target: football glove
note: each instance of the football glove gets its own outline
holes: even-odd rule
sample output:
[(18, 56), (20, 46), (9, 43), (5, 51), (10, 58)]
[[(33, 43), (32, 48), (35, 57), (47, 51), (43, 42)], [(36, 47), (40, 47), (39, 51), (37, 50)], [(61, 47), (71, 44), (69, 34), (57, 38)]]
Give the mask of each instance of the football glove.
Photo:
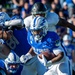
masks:
[(32, 58), (32, 55), (29, 53), (25, 54), (27, 55), (23, 55), (20, 57), (20, 61), (25, 64), (28, 60)]

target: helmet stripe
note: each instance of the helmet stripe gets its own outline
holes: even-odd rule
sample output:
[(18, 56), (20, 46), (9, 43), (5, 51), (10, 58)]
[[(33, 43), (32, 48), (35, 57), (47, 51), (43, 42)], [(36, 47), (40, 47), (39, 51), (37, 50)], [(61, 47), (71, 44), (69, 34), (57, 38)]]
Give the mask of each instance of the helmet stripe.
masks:
[(44, 25), (45, 21), (45, 19), (43, 19), (41, 25), (40, 23), (41, 26)]
[(33, 27), (35, 27), (36, 21), (37, 17), (38, 18), (37, 16), (34, 20), (34, 24)]
[(14, 56), (14, 61), (18, 60), (16, 58), (16, 57), (15, 53), (12, 51), (12, 52)]

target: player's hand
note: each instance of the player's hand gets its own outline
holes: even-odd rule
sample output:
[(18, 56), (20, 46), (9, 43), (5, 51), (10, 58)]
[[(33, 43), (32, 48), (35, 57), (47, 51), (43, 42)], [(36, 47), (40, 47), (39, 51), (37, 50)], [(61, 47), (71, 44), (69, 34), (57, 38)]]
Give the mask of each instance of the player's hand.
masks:
[(46, 67), (48, 67), (52, 65), (52, 61), (48, 61), (46, 64)]
[(20, 61), (25, 64), (28, 60), (32, 58), (32, 55), (29, 53), (25, 54), (27, 55), (23, 55), (20, 57)]
[(40, 62), (44, 64), (44, 66), (46, 66), (47, 60), (43, 54), (42, 53), (40, 58), (40, 55), (38, 58)]

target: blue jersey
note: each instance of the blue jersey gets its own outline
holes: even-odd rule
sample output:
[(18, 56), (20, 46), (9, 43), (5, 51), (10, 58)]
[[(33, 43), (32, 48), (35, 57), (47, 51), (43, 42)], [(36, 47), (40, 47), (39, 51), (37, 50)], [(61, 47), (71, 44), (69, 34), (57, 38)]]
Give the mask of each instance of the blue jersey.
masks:
[(48, 32), (45, 37), (42, 38), (41, 42), (35, 42), (34, 38), (33, 37), (33, 36), (29, 30), (28, 33), (28, 38), (27, 36), (29, 44), (34, 48), (34, 51), (36, 54), (40, 54), (41, 52), (46, 50), (50, 50), (51, 53), (53, 49), (58, 47), (59, 40), (59, 36), (54, 32)]
[(66, 47), (63, 43), (64, 48), (65, 47), (66, 53), (70, 60), (71, 58), (72, 60), (72, 50), (75, 50), (75, 49), (74, 45), (71, 44), (67, 46)]
[(27, 32), (25, 28), (23, 28), (19, 30), (15, 29), (13, 31), (13, 35), (10, 40), (5, 41), (5, 43), (9, 48), (10, 46), (10, 49), (14, 50), (15, 53), (19, 56), (20, 56), (27, 53), (29, 51), (30, 47), (29, 43), (28, 45), (27, 36)]

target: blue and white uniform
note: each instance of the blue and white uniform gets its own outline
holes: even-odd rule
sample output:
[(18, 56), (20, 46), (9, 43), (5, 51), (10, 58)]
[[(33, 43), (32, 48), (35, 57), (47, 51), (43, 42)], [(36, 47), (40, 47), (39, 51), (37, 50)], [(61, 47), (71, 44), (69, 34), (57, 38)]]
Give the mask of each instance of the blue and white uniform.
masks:
[(64, 45), (64, 42), (63, 45), (65, 48), (66, 53), (70, 61), (69, 66), (71, 71), (71, 75), (72, 75), (72, 69), (75, 70), (75, 64), (74, 66), (75, 63), (73, 61), (73, 57), (74, 59), (73, 55), (72, 55), (75, 50), (75, 46), (72, 44), (66, 45), (68, 46)]
[(72, 37), (69, 35), (67, 34), (63, 36), (63, 45), (65, 49), (66, 55), (68, 56), (69, 60), (69, 65), (71, 73), (70, 75), (72, 75), (72, 70), (75, 70), (75, 47), (72, 43), (71, 40), (72, 42)]
[(34, 38), (33, 37), (33, 36), (29, 30), (28, 33), (28, 38), (27, 36), (29, 44), (33, 47), (34, 51), (36, 54), (40, 54), (42, 51), (46, 50), (50, 50), (51, 53), (54, 48), (58, 48), (59, 40), (59, 36), (54, 32), (48, 32), (46, 36), (42, 38), (44, 39), (41, 40), (41, 42), (35, 42)]
[[(26, 24), (28, 27), (27, 26), (28, 32), (28, 37), (27, 35), (28, 42), (33, 48), (33, 50), (39, 59), (38, 55), (42, 53), (44, 51), (49, 50), (49, 51), (54, 53), (56, 56), (62, 52), (64, 53), (63, 58), (59, 61), (54, 63), (50, 66), (48, 66), (49, 71), (48, 69), (48, 71), (44, 71), (44, 74), (43, 75), (56, 75), (54, 74), (58, 75), (62, 74), (60, 75), (69, 75), (69, 70), (65, 70), (68, 69), (68, 65), (65, 53), (62, 47), (61, 46), (60, 40), (59, 37), (55, 32), (49, 31), (49, 28), (48, 30), (46, 29), (48, 25), (48, 29), (50, 24), (52, 26), (56, 27), (54, 26), (58, 23), (59, 19), (58, 16), (54, 13), (48, 13), (50, 14), (46, 16), (51, 16), (51, 17), (47, 17), (45, 18), (40, 16), (36, 17), (33, 18), (31, 15), (30, 17), (32, 17), (32, 19), (29, 20), (28, 16), (24, 21)], [(37, 75), (42, 75), (38, 70), (39, 69), (43, 66), (39, 65), (41, 66), (37, 67), (37, 71), (38, 71), (39, 74)], [(26, 21), (28, 21), (28, 23), (25, 22)], [(35, 63), (34, 68), (36, 65)], [(36, 62), (36, 61), (37, 60), (33, 61)], [(40, 64), (40, 63), (41, 62), (37, 63)], [(42, 64), (44, 61), (41, 63)], [(65, 67), (66, 64), (66, 69)], [(54, 18), (55, 16), (55, 20)], [(46, 19), (48, 18), (48, 20)], [(42, 69), (44, 69), (43, 67)]]
[(65, 46), (63, 43), (63, 45), (65, 48), (67, 55), (71, 61), (72, 59), (72, 51), (75, 50), (75, 49), (74, 45), (70, 44), (71, 45)]
[[(48, 32), (46, 36), (42, 38), (41, 42), (35, 42), (35, 41), (30, 31), (28, 32), (28, 42), (29, 42), (29, 44), (33, 47), (34, 51), (36, 54), (40, 54), (42, 51), (45, 51), (45, 50), (50, 50), (50, 52), (53, 52), (55, 55), (58, 55), (60, 52), (64, 52), (64, 57), (59, 61), (58, 64), (55, 63), (55, 64), (52, 65), (51, 67), (49, 67), (49, 69), (51, 68), (52, 69), (46, 72), (45, 75), (48, 75), (48, 74), (53, 74), (57, 72), (60, 75), (60, 73), (61, 73), (61, 75), (68, 75), (69, 72), (68, 72), (68, 70), (67, 71), (64, 69), (64, 67), (61, 66), (61, 65), (65, 66), (66, 65), (66, 69), (68, 69), (68, 65), (66, 60), (66, 56), (64, 51), (63, 48), (60, 46), (60, 43), (59, 43), (60, 42), (59, 36), (55, 32)], [(59, 67), (61, 66), (61, 69), (59, 71), (56, 71), (57, 69), (59, 69)], [(61, 72), (61, 69), (64, 71), (64, 74), (63, 74), (63, 72)], [(56, 66), (58, 66), (58, 68), (55, 68)], [(59, 62), (61, 62), (59, 63)], [(62, 64), (60, 65), (60, 64)], [(56, 65), (56, 66), (55, 66)], [(55, 70), (55, 71), (54, 70)], [(52, 71), (53, 71), (53, 72)]]

